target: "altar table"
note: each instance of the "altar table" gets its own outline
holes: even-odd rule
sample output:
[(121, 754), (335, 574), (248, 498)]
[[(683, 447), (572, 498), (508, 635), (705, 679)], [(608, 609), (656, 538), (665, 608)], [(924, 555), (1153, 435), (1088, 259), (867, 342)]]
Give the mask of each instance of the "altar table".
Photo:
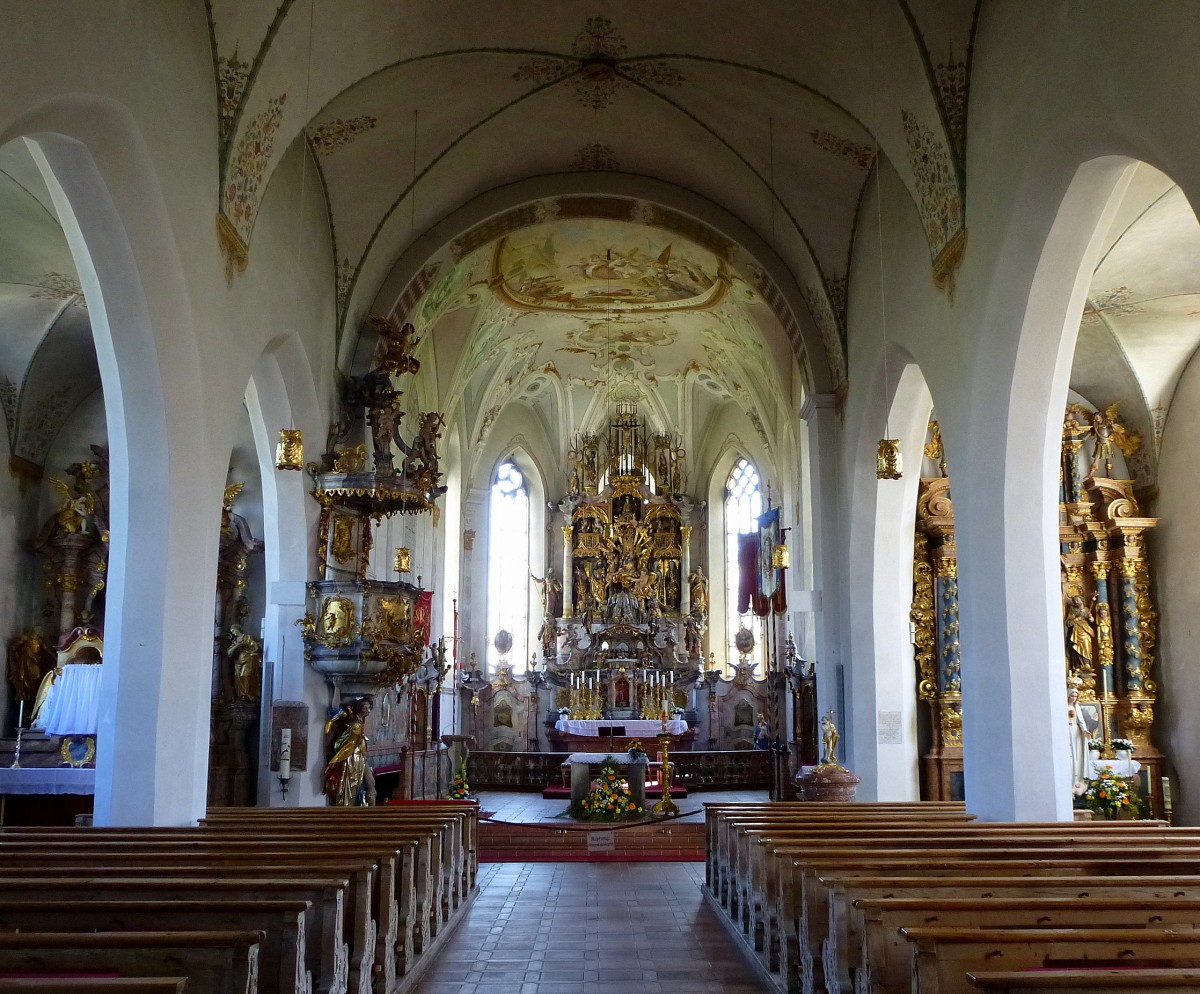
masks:
[[(555, 725), (557, 731), (575, 735), (592, 737), (609, 736), (609, 728), (624, 728), (624, 733), (617, 733), (618, 738), (641, 737), (652, 739), (662, 732), (663, 724), (659, 719), (616, 719), (600, 720), (564, 719), (560, 718)], [(666, 722), (666, 731), (672, 735), (680, 735), (688, 731), (687, 721), (680, 719), (671, 719)]]
[(93, 794), (95, 787), (95, 768), (49, 768), (29, 767), (9, 768), (0, 768), (0, 795), (31, 794)]

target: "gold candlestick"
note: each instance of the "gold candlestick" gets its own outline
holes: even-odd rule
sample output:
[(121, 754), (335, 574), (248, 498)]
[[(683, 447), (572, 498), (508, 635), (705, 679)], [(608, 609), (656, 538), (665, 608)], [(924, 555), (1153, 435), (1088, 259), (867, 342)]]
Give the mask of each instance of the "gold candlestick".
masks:
[(681, 811), (670, 798), (671, 780), (671, 765), (669, 761), (669, 744), (672, 736), (665, 730), (666, 719), (664, 711), (663, 720), (663, 729), (657, 737), (662, 747), (662, 761), (661, 794), (660, 800), (651, 810), (651, 815), (655, 817), (664, 817), (668, 815), (678, 815)]

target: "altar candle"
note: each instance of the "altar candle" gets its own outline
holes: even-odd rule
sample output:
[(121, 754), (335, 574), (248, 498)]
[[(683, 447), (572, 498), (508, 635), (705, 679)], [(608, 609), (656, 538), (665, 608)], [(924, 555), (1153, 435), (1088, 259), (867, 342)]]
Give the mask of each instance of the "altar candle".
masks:
[(23, 721), (23, 712), (24, 702), (22, 699), (19, 703), (19, 713), (17, 725), (18, 729), (22, 727)]
[(281, 729), (278, 768), (278, 778), (285, 780), (290, 779), (292, 729), (288, 727)]

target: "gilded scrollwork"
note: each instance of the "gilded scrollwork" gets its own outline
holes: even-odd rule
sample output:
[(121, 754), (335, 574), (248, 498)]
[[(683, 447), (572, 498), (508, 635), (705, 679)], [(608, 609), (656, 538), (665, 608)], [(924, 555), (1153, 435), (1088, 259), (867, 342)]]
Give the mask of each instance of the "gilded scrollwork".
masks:
[(917, 533), (915, 541), (913, 576), (914, 595), (909, 617), (914, 626), (914, 641), (918, 680), (918, 699), (929, 700), (935, 699), (937, 686), (935, 652), (934, 582), (932, 568), (928, 560), (928, 538), (922, 533)]

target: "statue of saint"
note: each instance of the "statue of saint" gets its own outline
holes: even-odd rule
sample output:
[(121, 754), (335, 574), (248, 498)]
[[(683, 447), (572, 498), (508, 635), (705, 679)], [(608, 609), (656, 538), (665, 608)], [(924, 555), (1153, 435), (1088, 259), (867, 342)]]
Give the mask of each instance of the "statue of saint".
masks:
[(561, 598), (562, 584), (555, 574), (554, 567), (549, 567), (544, 578), (540, 578), (531, 572), (530, 577), (539, 587), (540, 595), (544, 617), (548, 619), (558, 618), (561, 614)]
[(1069, 744), (1071, 760), (1071, 785), (1073, 792), (1079, 791), (1082, 785), (1091, 778), (1091, 756), (1087, 743), (1095, 737), (1099, 729), (1099, 717), (1098, 708), (1094, 705), (1082, 704), (1079, 700), (1078, 678), (1072, 678), (1068, 692), (1068, 714)]
[(53, 668), (55, 660), (55, 654), (43, 636), (35, 630), (31, 629), (10, 641), (7, 652), (7, 674), (17, 700), (29, 700), (33, 698), (46, 671)]
[(1094, 659), (1095, 630), (1091, 613), (1081, 595), (1076, 595), (1071, 598), (1068, 606), (1067, 629), (1068, 639), (1072, 650), (1076, 655), (1079, 666), (1090, 671), (1093, 667)]
[(691, 610), (698, 610), (707, 617), (709, 605), (708, 587), (708, 578), (704, 575), (702, 567), (698, 565), (689, 577)]
[(331, 757), (323, 773), (323, 788), (331, 806), (373, 806), (376, 798), (374, 776), (367, 759), (367, 736), (365, 732), (365, 721), (373, 709), (370, 697), (361, 697), (344, 704), (336, 714), (327, 721), (325, 729), (327, 735), (333, 732)]
[(822, 755), (821, 760), (821, 765), (834, 766), (838, 765), (836, 754), (837, 745), (839, 740), (839, 733), (833, 718), (833, 712), (829, 711), (821, 720)]
[(234, 694), (236, 700), (257, 702), (261, 697), (263, 654), (262, 647), (258, 640), (243, 631), (239, 624), (230, 625), (230, 643), (226, 654), (232, 665)]

